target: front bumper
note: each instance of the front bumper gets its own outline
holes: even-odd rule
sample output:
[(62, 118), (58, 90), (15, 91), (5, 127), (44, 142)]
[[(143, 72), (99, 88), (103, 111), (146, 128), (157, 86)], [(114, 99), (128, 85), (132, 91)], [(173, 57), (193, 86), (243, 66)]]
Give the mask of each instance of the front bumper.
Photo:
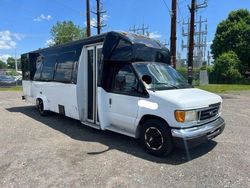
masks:
[(219, 118), (213, 121), (203, 125), (195, 127), (183, 129), (172, 129), (171, 131), (173, 140), (176, 147), (185, 148), (185, 147), (192, 148), (201, 144), (207, 141), (212, 139), (217, 136), (223, 132), (225, 126), (225, 122), (223, 118), (219, 117)]

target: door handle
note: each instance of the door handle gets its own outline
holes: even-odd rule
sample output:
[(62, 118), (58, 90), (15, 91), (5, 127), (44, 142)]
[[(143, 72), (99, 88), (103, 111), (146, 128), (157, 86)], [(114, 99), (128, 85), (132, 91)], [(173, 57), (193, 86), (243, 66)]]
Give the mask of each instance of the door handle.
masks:
[(109, 98), (109, 103), (110, 107), (112, 103), (112, 99), (110, 98)]

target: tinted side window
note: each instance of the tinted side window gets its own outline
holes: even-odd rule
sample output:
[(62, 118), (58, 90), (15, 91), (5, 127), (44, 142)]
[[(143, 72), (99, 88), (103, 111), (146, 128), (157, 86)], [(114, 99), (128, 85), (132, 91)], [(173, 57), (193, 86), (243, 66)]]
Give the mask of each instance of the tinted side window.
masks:
[(112, 91), (120, 93), (129, 94), (133, 94), (137, 93), (138, 83), (138, 81), (134, 73), (130, 67), (128, 66), (130, 65), (123, 65), (125, 66), (120, 66), (115, 69), (113, 78)]
[(29, 62), (30, 68), (29, 66), (30, 74), (30, 80), (33, 80), (34, 78), (34, 77), (36, 70), (36, 64), (37, 58), (41, 55), (38, 53), (29, 53)]
[(111, 60), (118, 61), (130, 61), (132, 58), (132, 47), (130, 43), (129, 42), (122, 39), (119, 42), (119, 43), (116, 48), (112, 55)]
[(72, 81), (73, 83), (77, 83), (77, 76), (78, 70), (79, 60), (81, 53), (81, 49), (79, 50), (77, 50), (75, 55), (75, 59), (73, 71), (72, 76)]
[(42, 69), (43, 63), (43, 56), (39, 56), (36, 61), (36, 71), (34, 76), (34, 80), (40, 80), (41, 76)]
[(166, 49), (161, 50), (156, 48), (153, 48), (139, 44), (135, 44), (137, 45), (134, 45), (134, 61), (145, 61), (160, 62), (168, 64), (170, 64), (170, 55), (168, 50)]
[(75, 51), (73, 51), (69, 52), (63, 53), (59, 55), (58, 62), (56, 68), (54, 79), (55, 81), (64, 82), (71, 82), (72, 74), (73, 69), (74, 65)]
[(45, 56), (44, 60), (43, 61), (43, 65), (42, 69), (41, 80), (49, 81), (53, 80), (54, 72), (56, 61), (57, 56), (55, 55), (48, 55), (50, 56)]
[(30, 74), (28, 68), (29, 61), (28, 60), (28, 54), (25, 54), (21, 56), (21, 60), (22, 70), (22, 77), (23, 75), (22, 79), (25, 80), (29, 80), (30, 79), (30, 75), (28, 74)]

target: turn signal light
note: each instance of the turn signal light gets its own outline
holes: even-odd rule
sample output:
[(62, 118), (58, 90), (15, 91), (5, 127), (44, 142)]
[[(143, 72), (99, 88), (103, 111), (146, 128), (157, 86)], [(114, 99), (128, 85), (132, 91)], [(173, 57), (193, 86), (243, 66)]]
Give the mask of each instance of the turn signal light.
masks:
[(185, 111), (175, 111), (175, 117), (178, 122), (184, 122), (185, 120)]

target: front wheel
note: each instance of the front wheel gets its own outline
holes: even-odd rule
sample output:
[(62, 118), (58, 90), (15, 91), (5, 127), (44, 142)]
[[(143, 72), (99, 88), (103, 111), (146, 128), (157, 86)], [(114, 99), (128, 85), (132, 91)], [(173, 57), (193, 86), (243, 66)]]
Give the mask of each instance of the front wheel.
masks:
[(141, 134), (141, 140), (143, 144), (146, 151), (153, 155), (158, 156), (165, 156), (169, 154), (173, 149), (173, 145), (172, 138), (170, 130), (168, 126), (164, 121), (156, 119), (152, 119), (147, 121), (143, 124), (143, 126)]

